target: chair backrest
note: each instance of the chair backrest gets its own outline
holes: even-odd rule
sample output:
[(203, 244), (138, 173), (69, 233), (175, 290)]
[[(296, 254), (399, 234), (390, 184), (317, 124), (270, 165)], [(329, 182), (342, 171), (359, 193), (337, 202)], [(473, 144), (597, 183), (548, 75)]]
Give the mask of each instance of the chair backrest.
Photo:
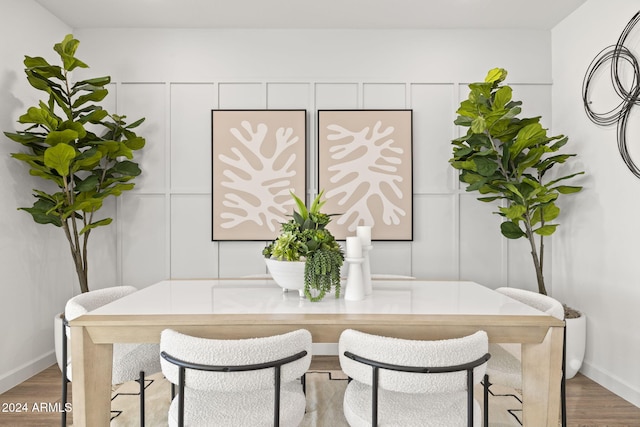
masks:
[[(362, 357), (388, 364), (419, 367), (445, 367), (463, 364), (477, 360), (488, 353), (488, 336), (483, 330), (465, 337), (452, 339), (431, 341), (410, 340), (373, 335), (349, 329), (341, 334), (339, 341), (339, 356), (341, 366), (346, 375), (364, 384), (372, 385), (372, 367), (352, 360), (344, 355), (345, 350)], [(465, 371), (451, 373), (419, 374), (381, 369), (379, 373), (379, 387), (393, 391), (411, 393), (449, 393), (467, 390), (467, 376)], [(474, 369), (474, 384), (478, 384), (484, 375), (486, 368), (486, 362)]]
[(516, 288), (502, 287), (496, 289), (496, 291), (536, 309), (544, 312), (560, 320), (564, 320), (564, 307), (560, 302), (551, 297), (535, 292)]
[[(281, 369), (281, 379), (283, 383), (295, 380), (302, 376), (309, 368), (312, 352), (311, 335), (309, 331), (302, 329), (279, 335), (267, 337), (232, 340), (209, 339), (189, 336), (167, 328), (161, 335), (160, 350), (167, 353), (174, 358), (191, 363), (203, 365), (228, 366), (248, 365), (265, 363), (291, 356), (304, 350), (308, 354), (302, 358), (283, 365)], [(213, 372), (187, 369), (185, 375), (185, 384), (187, 388), (227, 392), (239, 392), (274, 388), (274, 373), (272, 369), (238, 372)], [(161, 357), (162, 372), (172, 384), (179, 384), (179, 367)]]
[(92, 291), (80, 294), (67, 301), (65, 308), (65, 317), (68, 322), (88, 312), (96, 309), (137, 291), (137, 288), (130, 286), (116, 286)]

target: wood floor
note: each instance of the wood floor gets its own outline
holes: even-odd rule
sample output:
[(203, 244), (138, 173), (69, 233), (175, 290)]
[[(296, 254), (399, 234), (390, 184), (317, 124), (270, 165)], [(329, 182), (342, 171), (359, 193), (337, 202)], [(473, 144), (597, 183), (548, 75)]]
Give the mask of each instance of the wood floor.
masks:
[[(10, 390), (0, 396), (0, 427), (46, 427), (60, 425), (59, 403), (61, 390), (60, 385), (60, 372), (56, 364)], [(567, 382), (567, 405), (568, 427), (640, 427), (640, 409), (615, 395), (579, 373), (577, 376)], [(324, 359), (320, 356), (313, 361), (312, 369), (337, 369), (336, 359), (331, 357)], [(68, 425), (72, 423), (72, 414), (68, 415)], [(69, 392), (69, 402), (71, 397)]]

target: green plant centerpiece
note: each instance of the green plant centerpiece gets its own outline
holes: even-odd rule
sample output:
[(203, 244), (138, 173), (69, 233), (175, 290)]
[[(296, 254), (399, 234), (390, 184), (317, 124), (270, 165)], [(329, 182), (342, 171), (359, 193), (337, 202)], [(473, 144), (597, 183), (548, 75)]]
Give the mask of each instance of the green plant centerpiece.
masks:
[(31, 175), (47, 181), (41, 189), (34, 189), (33, 194), (36, 200), (32, 207), (19, 208), (30, 213), (36, 223), (50, 224), (63, 229), (69, 245), (82, 292), (88, 292), (88, 239), (93, 229), (111, 224), (112, 218), (97, 218), (96, 214), (102, 207), (105, 199), (110, 196), (117, 196), (134, 187), (133, 179), (141, 173), (137, 163), (131, 161), (134, 151), (144, 147), (146, 140), (131, 130), (141, 124), (144, 118), (127, 125), (124, 116), (110, 114), (98, 104), (107, 96), (110, 77), (101, 77), (72, 82), (70, 73), (77, 68), (89, 68), (86, 64), (74, 56), (80, 42), (68, 34), (62, 42), (54, 45), (54, 49), (60, 57), (61, 65), (51, 65), (44, 58), (25, 56), (24, 62), (27, 79), (31, 86), (45, 93), (47, 100), (29, 108), (17, 121), (27, 128), (16, 132), (3, 132), (7, 137), (23, 146), (27, 152), (12, 153), (12, 157), (25, 163)]
[(508, 72), (500, 67), (489, 71), (484, 82), (469, 84), (470, 92), (467, 100), (462, 101), (457, 111), (456, 125), (468, 128), (465, 135), (452, 141), (454, 154), (449, 163), (461, 172), (459, 176), (460, 181), (467, 184), (466, 191), (475, 191), (483, 195), (477, 199), (484, 202), (503, 201), (496, 213), (505, 218), (500, 227), (502, 235), (510, 239), (526, 238), (529, 242), (536, 275), (539, 293), (547, 295), (543, 274), (544, 260), (544, 238), (553, 234), (558, 226), (556, 220), (561, 212), (556, 203), (559, 196), (579, 192), (583, 187), (562, 184), (568, 180), (585, 172), (578, 172), (552, 178), (549, 172), (553, 167), (564, 163), (576, 155), (557, 153), (569, 141), (565, 135), (547, 136), (547, 132), (539, 122), (541, 117), (519, 118), (522, 102), (512, 100), (512, 88), (503, 84)]
[(320, 301), (333, 287), (337, 299), (340, 295), (340, 270), (344, 260), (344, 255), (342, 249), (330, 231), (326, 227), (331, 220), (331, 216), (319, 211), (326, 201), (321, 201), (324, 191), (321, 191), (314, 199), (308, 210), (303, 201), (292, 192), (290, 192), (299, 210), (293, 212), (292, 217), (288, 222), (281, 224), (281, 234), (264, 248), (263, 255), (267, 258), (272, 258), (282, 261), (304, 261), (304, 294), (311, 301)]

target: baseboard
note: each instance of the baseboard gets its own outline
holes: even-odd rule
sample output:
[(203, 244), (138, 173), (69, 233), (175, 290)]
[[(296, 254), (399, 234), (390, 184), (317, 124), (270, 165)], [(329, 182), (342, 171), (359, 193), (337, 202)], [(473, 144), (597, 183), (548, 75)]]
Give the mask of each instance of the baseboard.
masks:
[(595, 382), (599, 384), (613, 393), (626, 400), (640, 409), (640, 391), (629, 384), (609, 373), (595, 367), (586, 361), (584, 361), (580, 370), (581, 373)]
[(47, 368), (56, 363), (56, 358), (53, 350), (40, 357), (24, 364), (0, 376), (0, 394), (5, 392), (18, 385)]

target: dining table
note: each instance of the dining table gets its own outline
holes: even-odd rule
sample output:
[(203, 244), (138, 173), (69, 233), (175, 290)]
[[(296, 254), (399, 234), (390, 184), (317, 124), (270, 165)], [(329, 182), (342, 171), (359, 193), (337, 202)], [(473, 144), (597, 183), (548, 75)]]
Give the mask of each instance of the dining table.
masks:
[(77, 427), (93, 427), (108, 426), (110, 422), (111, 380), (113, 343), (159, 343), (162, 330), (169, 328), (183, 333), (206, 338), (237, 339), (275, 335), (302, 328), (310, 330), (314, 343), (336, 343), (344, 329), (355, 329), (372, 334), (419, 340), (435, 340), (462, 337), (484, 329), (492, 343), (521, 343), (522, 371), (523, 422), (525, 426), (557, 426), (559, 417), (564, 322), (475, 282), (390, 278), (373, 280), (371, 293), (356, 302), (331, 293), (316, 303), (299, 296), (298, 292), (285, 292), (271, 278), (261, 278), (175, 279), (163, 280), (85, 314), (71, 321), (73, 424)]

